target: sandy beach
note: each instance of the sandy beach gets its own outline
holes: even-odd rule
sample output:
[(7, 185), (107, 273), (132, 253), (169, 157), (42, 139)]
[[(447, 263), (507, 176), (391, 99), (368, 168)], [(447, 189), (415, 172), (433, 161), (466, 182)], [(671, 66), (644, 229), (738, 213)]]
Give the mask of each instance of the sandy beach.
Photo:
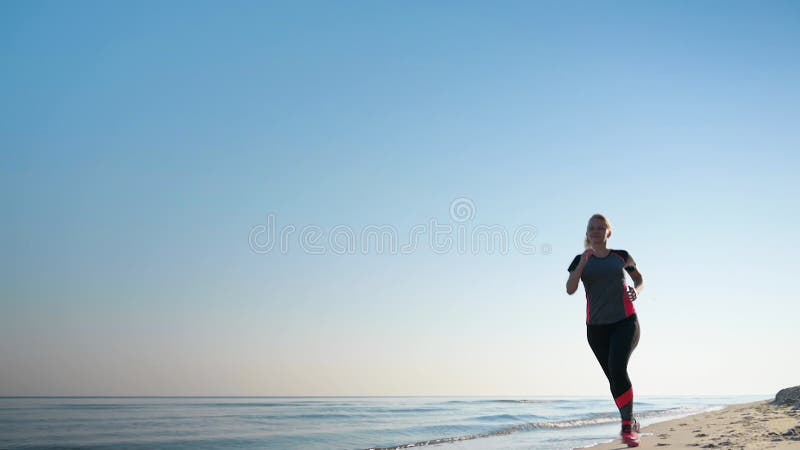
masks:
[[(647, 426), (641, 430), (641, 443), (639, 449), (690, 448), (739, 449), (800, 449), (800, 410), (795, 407), (774, 405), (769, 401), (758, 402), (731, 406), (719, 411), (700, 414)], [(592, 447), (593, 450), (628, 449), (620, 440)]]

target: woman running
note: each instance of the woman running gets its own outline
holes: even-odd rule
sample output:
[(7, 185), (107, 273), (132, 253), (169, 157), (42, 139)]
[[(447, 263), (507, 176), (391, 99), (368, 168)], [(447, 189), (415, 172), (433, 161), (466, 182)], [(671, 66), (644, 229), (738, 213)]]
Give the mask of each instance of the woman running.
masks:
[[(587, 335), (588, 341), (609, 382), (612, 394), (622, 419), (621, 435), (624, 443), (631, 447), (639, 446), (639, 425), (633, 417), (633, 392), (627, 369), (630, 356), (639, 341), (640, 328), (633, 303), (643, 290), (643, 279), (633, 259), (626, 250), (607, 249), (607, 242), (612, 233), (611, 223), (602, 215), (596, 214), (590, 218), (587, 228), (583, 254), (575, 256), (568, 269), (570, 273), (566, 286), (567, 293), (571, 295), (578, 289), (579, 280), (583, 282), (587, 300), (586, 313)], [(625, 271), (629, 274), (634, 283), (632, 288), (626, 282)]]

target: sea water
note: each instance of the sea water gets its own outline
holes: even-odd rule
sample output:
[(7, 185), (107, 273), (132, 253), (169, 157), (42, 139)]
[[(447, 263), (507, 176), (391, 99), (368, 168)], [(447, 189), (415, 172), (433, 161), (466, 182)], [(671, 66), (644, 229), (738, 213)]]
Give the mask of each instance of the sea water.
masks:
[[(154, 397), (0, 397), (0, 449), (163, 449), (172, 450), (233, 449), (389, 449), (425, 447), (446, 450), (479, 449), (569, 449), (613, 440), (618, 436), (619, 417), (610, 398), (383, 397), (250, 397), (244, 398), (194, 397), (190, 398)], [(642, 397), (635, 400), (636, 415), (642, 425), (721, 408), (726, 405), (768, 399), (767, 395), (730, 397)]]

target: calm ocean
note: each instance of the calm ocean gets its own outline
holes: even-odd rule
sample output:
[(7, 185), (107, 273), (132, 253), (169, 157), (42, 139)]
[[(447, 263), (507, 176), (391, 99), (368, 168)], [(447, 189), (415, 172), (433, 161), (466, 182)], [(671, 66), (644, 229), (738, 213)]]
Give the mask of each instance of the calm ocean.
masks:
[[(614, 439), (618, 431), (618, 417), (610, 398), (490, 398), (396, 397), (288, 398), (266, 397), (240, 398), (154, 398), (60, 397), (14, 398), (0, 398), (0, 449), (147, 449), (197, 450), (206, 449), (349, 449), (427, 447), (445, 450), (466, 449), (571, 449)], [(767, 399), (768, 395), (731, 397), (658, 397), (637, 399), (636, 413), (643, 425), (733, 404)]]

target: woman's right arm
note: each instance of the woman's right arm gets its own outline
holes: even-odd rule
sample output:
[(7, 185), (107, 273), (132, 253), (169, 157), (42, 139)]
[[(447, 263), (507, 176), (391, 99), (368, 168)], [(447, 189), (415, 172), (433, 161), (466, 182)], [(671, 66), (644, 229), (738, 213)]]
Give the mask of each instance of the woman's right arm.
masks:
[(569, 295), (572, 295), (577, 290), (583, 269), (582, 265), (579, 264), (570, 274), (566, 286), (566, 290)]
[(569, 295), (572, 295), (577, 290), (580, 279), (583, 271), (590, 257), (593, 253), (593, 249), (588, 249), (582, 254), (579, 262), (575, 269), (571, 271), (568, 279), (566, 285), (566, 290)]

